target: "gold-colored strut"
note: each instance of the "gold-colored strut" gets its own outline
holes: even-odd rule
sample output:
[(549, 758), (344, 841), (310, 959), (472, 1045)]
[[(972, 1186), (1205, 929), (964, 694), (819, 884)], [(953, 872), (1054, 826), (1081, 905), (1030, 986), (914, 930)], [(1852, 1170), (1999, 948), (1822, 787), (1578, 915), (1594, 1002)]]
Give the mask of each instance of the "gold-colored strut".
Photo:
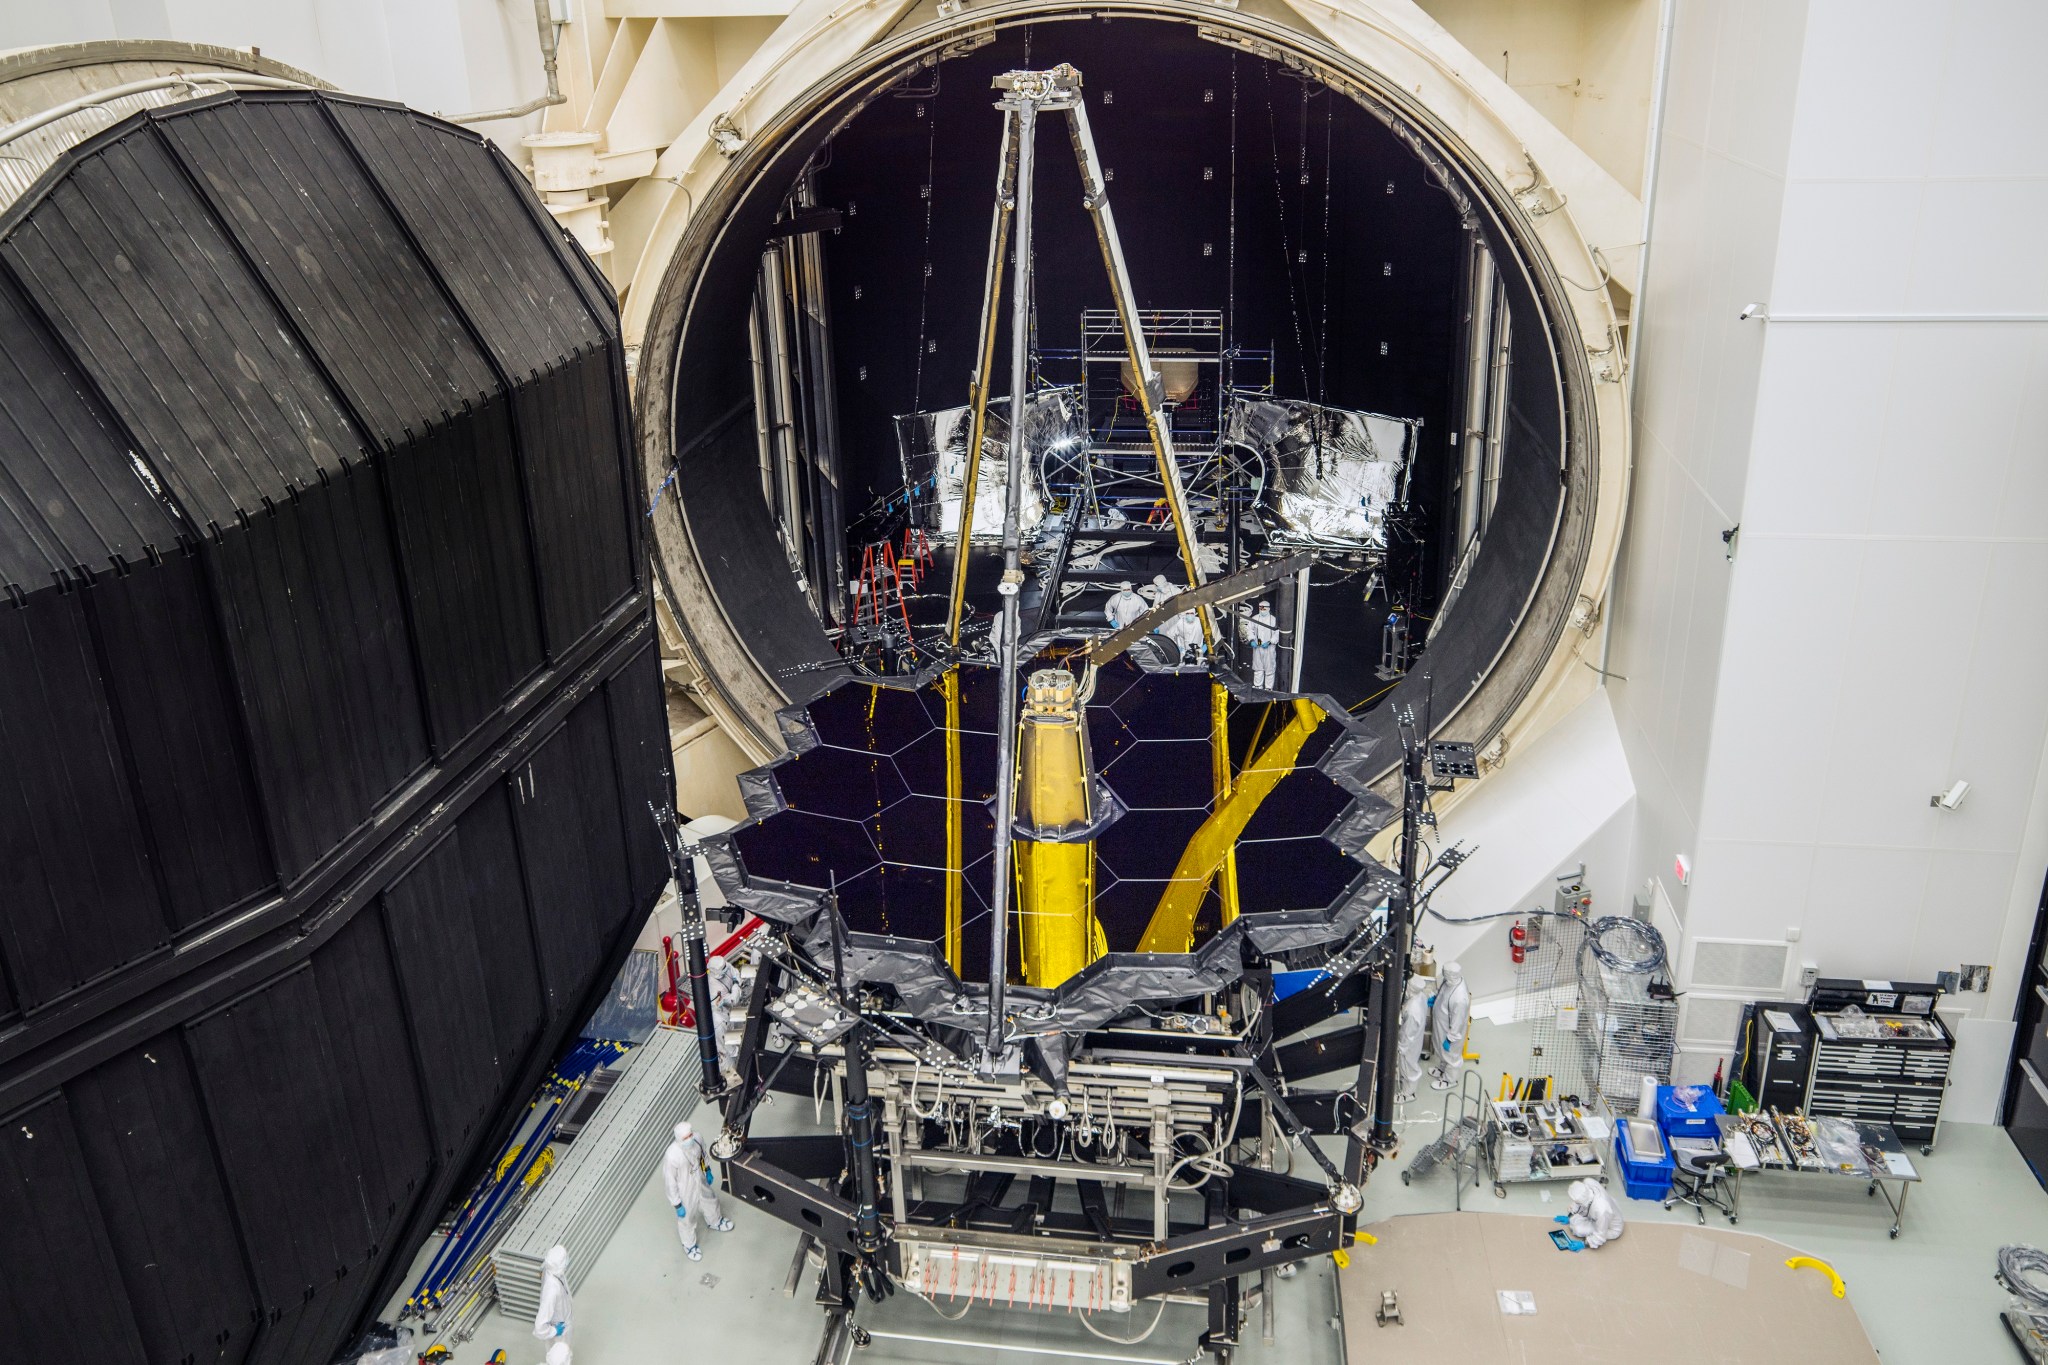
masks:
[(946, 809), (945, 816), (944, 947), (946, 961), (957, 976), (962, 970), (963, 898), (963, 825), (961, 814), (963, 796), (960, 744), (960, 680), (957, 666), (946, 670), (938, 682), (945, 701)]
[[(1212, 772), (1216, 802), (1219, 808), (1231, 794), (1234, 786), (1228, 731), (1229, 692), (1221, 683), (1212, 683)], [(1224, 855), (1218, 874), (1218, 885), (1222, 904), (1221, 923), (1227, 927), (1240, 913), (1234, 841)]]
[(1083, 836), (1097, 816), (1092, 765), (1075, 675), (1064, 669), (1042, 669), (1030, 675), (1019, 725), (1016, 849), (1021, 961), (1027, 984), (1049, 988), (1060, 984), (1106, 953), (1106, 941), (1093, 913), (1094, 841)]
[(1139, 952), (1184, 953), (1192, 950), (1195, 922), (1210, 882), (1265, 799), (1292, 768), (1303, 744), (1326, 717), (1321, 708), (1303, 699), (1295, 701), (1294, 715), (1264, 750), (1246, 764), (1229, 795), (1221, 800), (1189, 841), (1138, 945)]

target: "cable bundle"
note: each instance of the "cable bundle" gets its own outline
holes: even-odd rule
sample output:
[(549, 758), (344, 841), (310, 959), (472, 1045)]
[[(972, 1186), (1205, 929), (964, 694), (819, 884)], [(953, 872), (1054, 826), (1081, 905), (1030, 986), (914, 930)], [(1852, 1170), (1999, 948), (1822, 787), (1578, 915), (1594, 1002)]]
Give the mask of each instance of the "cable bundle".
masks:
[(1586, 945), (1603, 965), (1617, 971), (1638, 975), (1649, 974), (1664, 966), (1667, 957), (1661, 935), (1650, 925), (1630, 917), (1608, 916), (1593, 921)]
[(529, 1108), (541, 1116), (530, 1128), (521, 1126), (500, 1149), (485, 1176), (454, 1217), (445, 1240), (407, 1300), (400, 1316), (425, 1319), (437, 1338), (446, 1335), (466, 1341), (495, 1296), (490, 1253), (555, 1164), (550, 1145), (570, 1101), (593, 1072), (627, 1054), (628, 1044), (580, 1038), (542, 1081)]
[(1997, 1253), (1998, 1277), (2014, 1298), (2016, 1305), (2038, 1320), (2048, 1320), (2048, 1254), (2031, 1246), (2015, 1244), (2001, 1247)]

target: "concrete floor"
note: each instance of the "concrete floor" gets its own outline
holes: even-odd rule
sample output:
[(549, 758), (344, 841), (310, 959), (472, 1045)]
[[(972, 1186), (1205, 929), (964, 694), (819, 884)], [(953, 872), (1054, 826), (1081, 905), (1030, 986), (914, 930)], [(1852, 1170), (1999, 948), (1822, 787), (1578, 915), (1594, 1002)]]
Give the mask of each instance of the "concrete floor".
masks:
[[(1769, 1237), (1832, 1263), (1848, 1284), (1848, 1301), (1881, 1357), (1901, 1361), (2000, 1361), (2012, 1354), (1996, 1315), (2004, 1300), (1991, 1278), (1996, 1247), (2015, 1240), (2048, 1246), (2048, 1199), (2001, 1129), (1950, 1123), (1934, 1156), (1916, 1159), (1925, 1178), (1911, 1196), (1901, 1239), (1889, 1240), (1890, 1213), (1858, 1181), (1766, 1176), (1745, 1187), (1739, 1232)], [(643, 1193), (577, 1293), (575, 1347), (580, 1365), (641, 1365), (672, 1352), (694, 1361), (803, 1365), (815, 1357), (822, 1325), (808, 1275), (793, 1300), (783, 1294), (796, 1241), (792, 1230), (747, 1208), (730, 1209), (739, 1226), (731, 1234), (706, 1234), (704, 1262), (685, 1260), (657, 1177)], [(1188, 1357), (1204, 1317), (1197, 1307), (1170, 1306), (1158, 1329), (1141, 1345), (1100, 1342), (1067, 1316), (976, 1309), (961, 1323), (946, 1322), (925, 1302), (900, 1295), (858, 1317), (878, 1338), (855, 1358), (862, 1362), (946, 1362), (950, 1365), (1071, 1365), (1077, 1352), (1171, 1365)], [(1343, 1283), (1354, 1340), (1371, 1326), (1366, 1280), (1401, 1284), (1381, 1263), (1340, 1275), (1326, 1258), (1278, 1287), (1273, 1344), (1261, 1343), (1257, 1308), (1248, 1314), (1244, 1362), (1335, 1365), (1345, 1357), (1331, 1277)], [(1443, 1172), (1403, 1185), (1397, 1171), (1438, 1130), (1440, 1099), (1426, 1090), (1403, 1118), (1404, 1152), (1367, 1187), (1364, 1223), (1453, 1208), (1452, 1182)], [(455, 1365), (481, 1365), (501, 1346), (510, 1365), (540, 1362), (544, 1351), (525, 1325), (492, 1312), (473, 1341), (456, 1348)], [(1563, 1209), (1561, 1190), (1515, 1185), (1502, 1200), (1486, 1185), (1462, 1190), (1465, 1209), (1546, 1217)], [(811, 1126), (810, 1103), (780, 1096), (761, 1115), (758, 1132), (797, 1131)], [(1631, 1220), (1693, 1221), (1692, 1210), (1623, 1199), (1623, 1215)], [(1506, 1056), (1511, 1035), (1480, 1023), (1474, 1046)], [(901, 1338), (986, 1339), (993, 1336), (1014, 1349), (999, 1351)], [(1143, 1331), (1153, 1310), (1143, 1308), (1107, 1330)], [(1628, 1256), (1626, 1239), (1598, 1255)], [(1376, 1249), (1360, 1245), (1352, 1255), (1373, 1258)], [(1779, 1343), (1797, 1357), (1798, 1342)]]

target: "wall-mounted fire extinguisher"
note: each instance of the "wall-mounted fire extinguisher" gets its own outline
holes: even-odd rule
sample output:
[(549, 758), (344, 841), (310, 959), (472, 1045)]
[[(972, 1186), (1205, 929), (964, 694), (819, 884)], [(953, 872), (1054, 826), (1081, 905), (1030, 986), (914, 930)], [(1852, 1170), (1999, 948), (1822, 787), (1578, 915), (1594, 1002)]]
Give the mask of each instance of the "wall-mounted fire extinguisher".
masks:
[(1525, 961), (1526, 952), (1527, 934), (1521, 921), (1517, 920), (1513, 925), (1509, 934), (1511, 961), (1519, 966)]

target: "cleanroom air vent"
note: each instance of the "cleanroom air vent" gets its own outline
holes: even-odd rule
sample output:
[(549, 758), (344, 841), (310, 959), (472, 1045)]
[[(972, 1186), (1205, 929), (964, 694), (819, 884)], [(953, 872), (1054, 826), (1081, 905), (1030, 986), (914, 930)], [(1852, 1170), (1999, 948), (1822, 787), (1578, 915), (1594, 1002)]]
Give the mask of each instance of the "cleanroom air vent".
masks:
[(1743, 997), (1702, 995), (1688, 992), (1683, 1001), (1679, 1031), (1680, 1045), (1692, 1048), (1709, 1048), (1725, 1051), (1736, 1037), (1744, 1008), (1751, 1002)]
[(1790, 943), (1782, 941), (1715, 939), (1696, 939), (1694, 943), (1691, 969), (1686, 981), (1689, 989), (1699, 991), (1747, 992), (1753, 996), (1778, 992), (1783, 988), (1791, 951)]

